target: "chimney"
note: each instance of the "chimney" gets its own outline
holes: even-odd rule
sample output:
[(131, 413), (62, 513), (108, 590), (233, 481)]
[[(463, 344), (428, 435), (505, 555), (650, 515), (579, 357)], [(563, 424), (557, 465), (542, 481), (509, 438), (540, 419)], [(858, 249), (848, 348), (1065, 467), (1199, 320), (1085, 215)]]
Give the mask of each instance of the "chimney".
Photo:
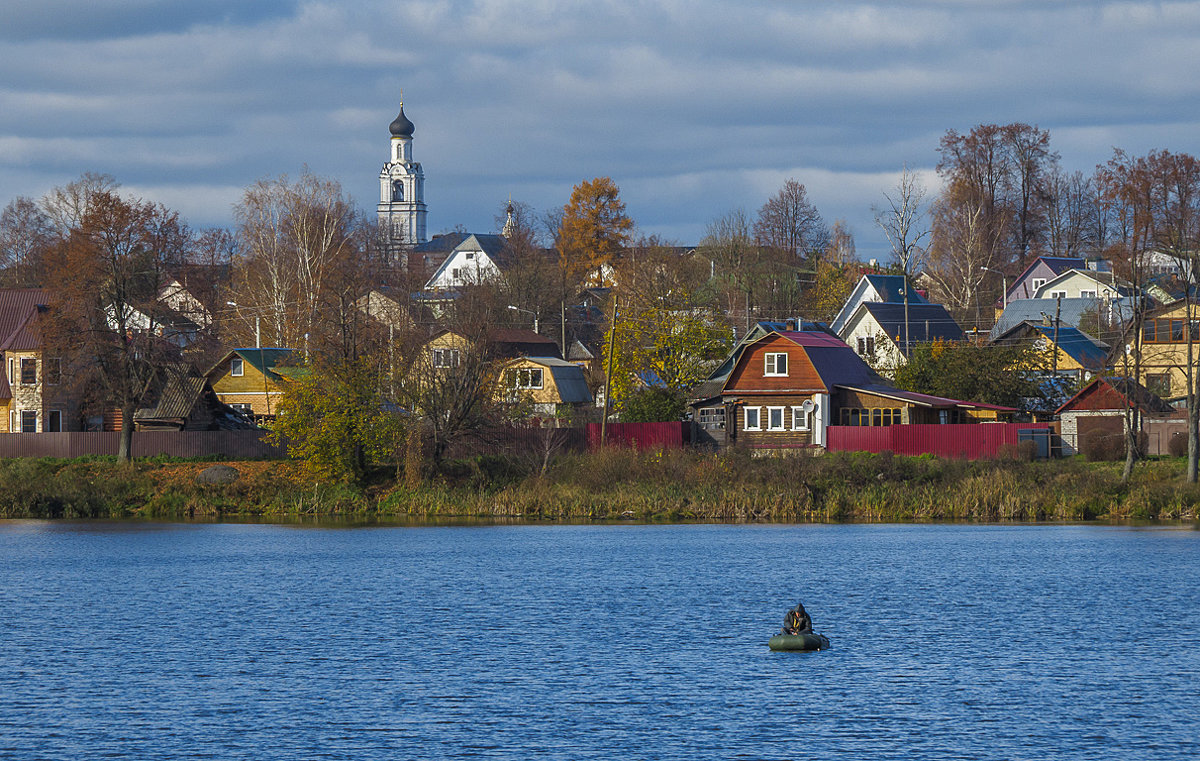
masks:
[(797, 331), (797, 319), (787, 319), (785, 324), (788, 331)]

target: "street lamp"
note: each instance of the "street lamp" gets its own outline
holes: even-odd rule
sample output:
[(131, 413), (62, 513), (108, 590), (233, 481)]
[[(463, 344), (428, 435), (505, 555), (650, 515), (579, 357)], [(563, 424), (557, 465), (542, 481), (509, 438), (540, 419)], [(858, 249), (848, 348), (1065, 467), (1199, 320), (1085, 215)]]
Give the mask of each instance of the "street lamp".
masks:
[(990, 268), (985, 266), (981, 266), (980, 269), (984, 271), (991, 272), (995, 274), (1001, 274), (1002, 278), (1002, 286), (1003, 290), (1002, 301), (1003, 308), (1007, 309), (1007, 277), (1006, 273), (996, 270)]
[(533, 328), (534, 332), (539, 332), (539, 324), (538, 315), (535, 311), (524, 309), (513, 305), (509, 305), (506, 307), (510, 310), (527, 313), (533, 316)]

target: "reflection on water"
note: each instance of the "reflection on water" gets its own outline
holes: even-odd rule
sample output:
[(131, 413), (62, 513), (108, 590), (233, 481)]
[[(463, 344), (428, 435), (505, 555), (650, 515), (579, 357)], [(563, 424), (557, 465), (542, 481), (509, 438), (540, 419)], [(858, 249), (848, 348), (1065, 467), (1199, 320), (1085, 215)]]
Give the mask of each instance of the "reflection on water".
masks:
[[(350, 530), (243, 524), (59, 523), (19, 521), (0, 526), (0, 758), (532, 758), (1193, 758), (1199, 750), (1191, 719), (1200, 707), (1196, 687), (1200, 661), (1200, 535), (1195, 531), (1084, 526), (842, 525), (778, 526), (489, 525), (378, 527)], [(771, 653), (764, 643), (799, 599), (834, 646), (822, 653)]]

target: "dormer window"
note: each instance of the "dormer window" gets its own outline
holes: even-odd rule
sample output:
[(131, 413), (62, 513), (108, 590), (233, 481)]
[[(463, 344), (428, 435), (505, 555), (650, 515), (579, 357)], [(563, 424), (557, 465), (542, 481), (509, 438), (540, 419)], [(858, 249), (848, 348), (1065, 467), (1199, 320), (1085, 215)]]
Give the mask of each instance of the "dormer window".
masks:
[(244, 360), (238, 356), (231, 359), (230, 374), (233, 377), (242, 377), (244, 374)]
[(765, 376), (788, 376), (787, 357), (787, 353), (767, 353), (765, 356)]

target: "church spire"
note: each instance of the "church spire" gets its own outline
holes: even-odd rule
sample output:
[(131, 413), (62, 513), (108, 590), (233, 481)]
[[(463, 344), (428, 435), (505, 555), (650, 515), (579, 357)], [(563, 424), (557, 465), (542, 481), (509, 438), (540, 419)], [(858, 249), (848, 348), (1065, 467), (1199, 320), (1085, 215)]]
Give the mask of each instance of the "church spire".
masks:
[(513, 216), (514, 210), (511, 198), (510, 193), (506, 209), (506, 219), (501, 233), (503, 237), (510, 238), (516, 229), (516, 224)]

